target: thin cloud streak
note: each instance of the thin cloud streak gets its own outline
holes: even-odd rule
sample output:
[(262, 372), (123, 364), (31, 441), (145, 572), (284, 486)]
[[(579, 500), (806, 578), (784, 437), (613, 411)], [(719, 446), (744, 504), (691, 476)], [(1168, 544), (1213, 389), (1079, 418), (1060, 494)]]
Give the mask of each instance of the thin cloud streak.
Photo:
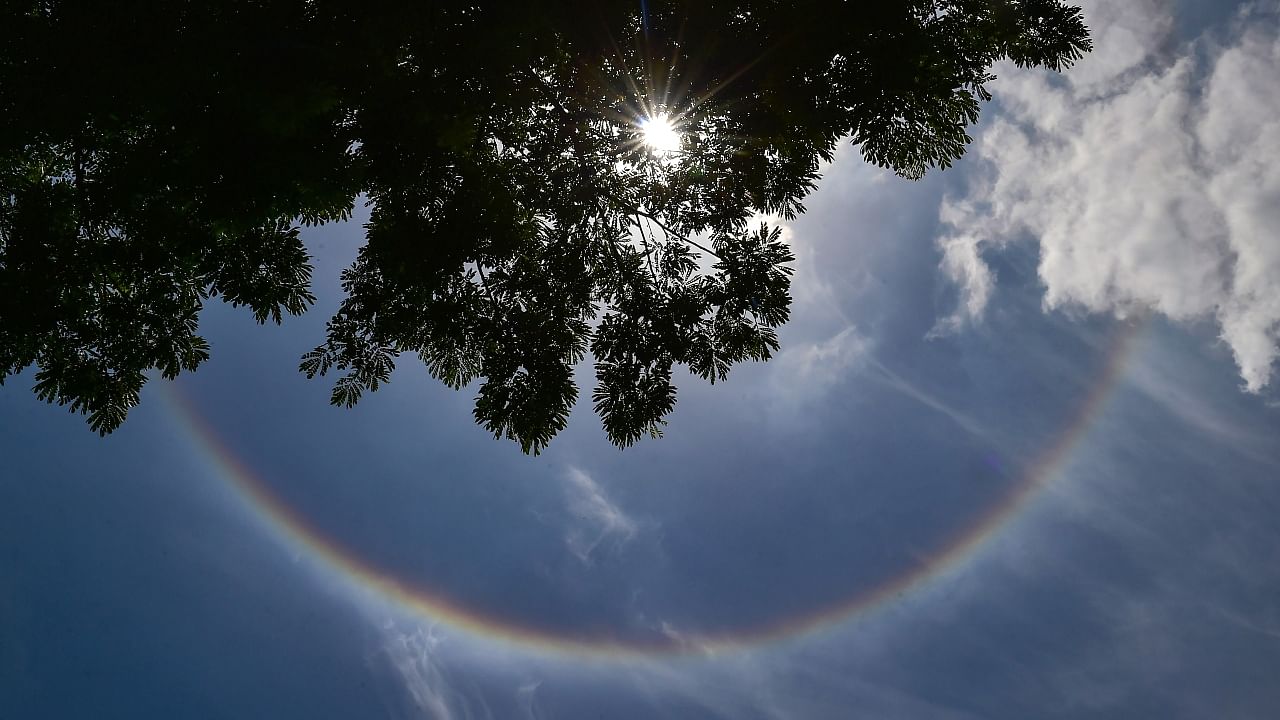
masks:
[(576, 467), (570, 467), (565, 475), (565, 492), (569, 511), (580, 523), (567, 529), (564, 540), (566, 546), (583, 564), (590, 565), (594, 562), (593, 555), (601, 544), (607, 541), (619, 545), (630, 541), (638, 531), (638, 524), (615, 504), (592, 477)]
[(459, 713), (454, 710), (459, 698), (446, 678), (437, 660), (436, 653), (438, 638), (420, 627), (412, 633), (405, 633), (386, 627), (387, 637), (382, 649), (385, 659), (396, 673), (402, 685), (409, 710), (414, 716), (431, 720), (469, 720), (472, 716), (469, 712)]
[(868, 358), (866, 362), (875, 371), (869, 375), (878, 381), (946, 417), (967, 433), (982, 440), (993, 440), (991, 434), (986, 427), (967, 414), (955, 408), (896, 373), (874, 358)]

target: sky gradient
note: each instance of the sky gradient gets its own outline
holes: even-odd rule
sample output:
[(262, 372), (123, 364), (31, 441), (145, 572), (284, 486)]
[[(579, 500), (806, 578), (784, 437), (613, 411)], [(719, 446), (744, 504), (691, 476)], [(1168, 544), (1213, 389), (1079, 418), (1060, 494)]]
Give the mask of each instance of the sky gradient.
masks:
[(350, 411), (329, 407), (327, 387), (296, 373), (297, 356), (317, 343), (339, 298), (337, 278), (359, 247), (359, 223), (308, 230), (319, 306), (279, 327), (256, 327), (246, 312), (211, 305), (201, 318), (214, 358), (172, 384), (154, 379), (123, 429), (103, 440), (64, 410), (35, 401), (19, 376), (0, 397), (0, 718), (905, 718), (1269, 718), (1280, 705), (1280, 443), (1280, 398), (1274, 373), (1280, 300), (1280, 7), (1274, 2), (1099, 0), (1083, 3), (1098, 49), (1063, 78), (1003, 67), (967, 158), (914, 184), (868, 166), (846, 146), (785, 235), (796, 251), (793, 316), (775, 360), (739, 368), (715, 388), (685, 377), (666, 437), (618, 452), (583, 402), (562, 434), (537, 458), (493, 438), (471, 421), (472, 388), (454, 393), (406, 360), (389, 385)]

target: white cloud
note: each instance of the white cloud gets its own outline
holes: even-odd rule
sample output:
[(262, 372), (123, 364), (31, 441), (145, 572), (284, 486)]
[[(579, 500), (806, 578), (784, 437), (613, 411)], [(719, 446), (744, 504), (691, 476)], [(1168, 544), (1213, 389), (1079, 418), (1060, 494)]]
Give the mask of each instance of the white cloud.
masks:
[(567, 529), (565, 543), (569, 550), (585, 564), (593, 563), (592, 555), (605, 540), (619, 545), (634, 538), (638, 528), (637, 523), (620, 509), (588, 474), (572, 466), (565, 476), (565, 491), (570, 513), (582, 522)]
[(831, 334), (808, 339), (795, 337), (784, 339), (782, 352), (768, 364), (766, 382), (761, 385), (767, 394), (769, 421), (784, 427), (795, 428), (798, 423), (809, 421), (816, 406), (830, 401), (832, 390), (871, 357), (872, 342), (853, 326), (847, 325)]
[(805, 718), (831, 718), (848, 716), (850, 707), (858, 707), (858, 717), (922, 720), (971, 720), (974, 716), (961, 710), (946, 707), (903, 688), (847, 670), (832, 670), (836, 664), (849, 662), (845, 655), (812, 652), (764, 653), (721, 657), (716, 665), (704, 665), (693, 671), (683, 666), (652, 664), (636, 670), (634, 680), (640, 689), (648, 692), (654, 705), (660, 708), (675, 701), (696, 707), (699, 717), (713, 719), (791, 720)]
[[(391, 717), (419, 720), (490, 720), (512, 718), (527, 720), (542, 720), (547, 717), (538, 697), (546, 666), (539, 668), (528, 664), (529, 656), (517, 657), (504, 650), (475, 654), (477, 647), (456, 643), (456, 635), (437, 632), (438, 625), (417, 625), (405, 630), (391, 619), (381, 622), (381, 641), (373, 658), (378, 669), (388, 668), (395, 687), (388, 708)], [(512, 689), (510, 698), (504, 697), (501, 691), (504, 687)]]
[(851, 367), (866, 356), (870, 347), (869, 340), (857, 332), (856, 328), (848, 326), (828, 338), (810, 342), (798, 342), (790, 344), (775, 361), (778, 369), (774, 377), (785, 384), (789, 393), (801, 392), (801, 386), (810, 394), (824, 391), (845, 376)]
[(538, 708), (537, 691), (541, 684), (540, 680), (532, 682), (527, 682), (519, 686), (516, 691), (516, 702), (521, 712), (521, 716), (529, 720), (541, 720), (542, 716)]
[[(994, 287), (994, 275), (981, 257), (979, 250), (980, 238), (970, 235), (947, 236), (940, 241), (943, 256), (941, 267), (945, 274), (959, 284), (963, 301), (952, 315), (941, 320), (930, 333), (930, 337), (959, 330), (967, 322), (979, 319), (982, 315)], [(951, 211), (948, 206), (943, 212)]]
[(398, 675), (402, 683), (411, 717), (428, 718), (432, 720), (454, 720), (458, 718), (469, 718), (473, 715), (464, 708), (458, 708), (460, 697), (451, 687), (436, 658), (436, 651), (439, 641), (434, 635), (420, 628), (412, 633), (403, 633), (387, 627), (388, 635), (383, 647), (386, 659)]
[(1079, 62), (1068, 75), (1068, 80), (1078, 91), (1086, 93), (1106, 93), (1118, 78), (1139, 71), (1168, 40), (1173, 32), (1173, 11), (1168, 0), (1085, 0), (1078, 2), (1084, 11), (1096, 49)]
[(943, 270), (964, 292), (964, 304), (937, 329), (947, 331), (980, 316), (991, 295), (992, 274), (982, 259), (982, 250), (1032, 237), (1039, 245), (1045, 308), (1076, 307), (1123, 316), (1151, 308), (1175, 320), (1216, 319), (1249, 391), (1267, 386), (1280, 339), (1280, 162), (1280, 44), (1274, 16), (1253, 8), (1238, 20), (1240, 28), (1231, 44), (1219, 49), (1203, 38), (1175, 55), (1169, 12), (1161, 2), (1090, 2), (1087, 15), (1099, 49), (1061, 82), (1045, 74), (1007, 69), (996, 90), (1006, 110), (982, 135), (973, 151), (990, 170), (967, 196), (947, 202), (942, 216), (952, 231), (942, 239)]

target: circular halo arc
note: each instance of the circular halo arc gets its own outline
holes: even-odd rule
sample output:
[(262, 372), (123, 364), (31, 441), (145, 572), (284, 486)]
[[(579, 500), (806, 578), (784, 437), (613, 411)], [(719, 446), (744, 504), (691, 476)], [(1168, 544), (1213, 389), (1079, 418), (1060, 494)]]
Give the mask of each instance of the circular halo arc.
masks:
[(652, 642), (621, 641), (613, 637), (586, 638), (564, 636), (465, 607), (434, 590), (406, 582), (371, 565), (314, 526), (241, 461), (176, 386), (166, 393), (171, 408), (209, 463), (234, 490), (239, 499), (286, 545), (295, 547), (345, 579), (426, 618), (484, 638), (551, 653), (598, 658), (626, 658), (679, 655), (709, 655), (749, 649), (806, 636), (839, 625), (915, 590), (971, 557), (1053, 477), (1102, 410), (1145, 323), (1137, 322), (1125, 326), (1109, 349), (1099, 378), (1081, 401), (1066, 428), (1051, 445), (1042, 450), (1024, 477), (936, 552), (914, 567), (872, 588), (808, 613), (736, 632), (678, 638), (664, 636)]

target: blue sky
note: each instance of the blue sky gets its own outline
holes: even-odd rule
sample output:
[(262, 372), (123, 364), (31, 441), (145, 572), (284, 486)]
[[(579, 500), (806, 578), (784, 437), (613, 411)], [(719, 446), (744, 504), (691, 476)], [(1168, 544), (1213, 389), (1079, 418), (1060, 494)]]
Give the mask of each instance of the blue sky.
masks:
[[(731, 718), (1272, 717), (1280, 701), (1280, 523), (1280, 399), (1272, 376), (1280, 311), (1280, 84), (1280, 24), (1275, 3), (1096, 1), (1085, 5), (1099, 48), (1063, 80), (1004, 68), (969, 155), (954, 169), (912, 184), (862, 164), (853, 149), (842, 152), (787, 234), (796, 251), (795, 302), (780, 356), (712, 388), (687, 378), (665, 438), (621, 452), (609, 445), (586, 403), (544, 455), (528, 458), (471, 423), (471, 391), (451, 392), (405, 361), (389, 386), (348, 412), (327, 406), (327, 388), (296, 373), (296, 357), (318, 342), (337, 299), (337, 276), (359, 246), (358, 224), (310, 231), (320, 305), (281, 327), (255, 327), (247, 313), (216, 305), (202, 317), (214, 359), (170, 387), (154, 380), (123, 430), (101, 440), (79, 418), (33, 400), (20, 378), (0, 394), (0, 717)], [(439, 593), (493, 622), (481, 632), (394, 600), (289, 534), (242, 493), (180, 408), (199, 414), (223, 447), (315, 530), (385, 576)], [(688, 640), (772, 626), (892, 586), (883, 600), (800, 633), (677, 657), (566, 652), (512, 639), (501, 624), (563, 637)], [(956, 553), (956, 539), (1007, 503), (987, 532)]]

